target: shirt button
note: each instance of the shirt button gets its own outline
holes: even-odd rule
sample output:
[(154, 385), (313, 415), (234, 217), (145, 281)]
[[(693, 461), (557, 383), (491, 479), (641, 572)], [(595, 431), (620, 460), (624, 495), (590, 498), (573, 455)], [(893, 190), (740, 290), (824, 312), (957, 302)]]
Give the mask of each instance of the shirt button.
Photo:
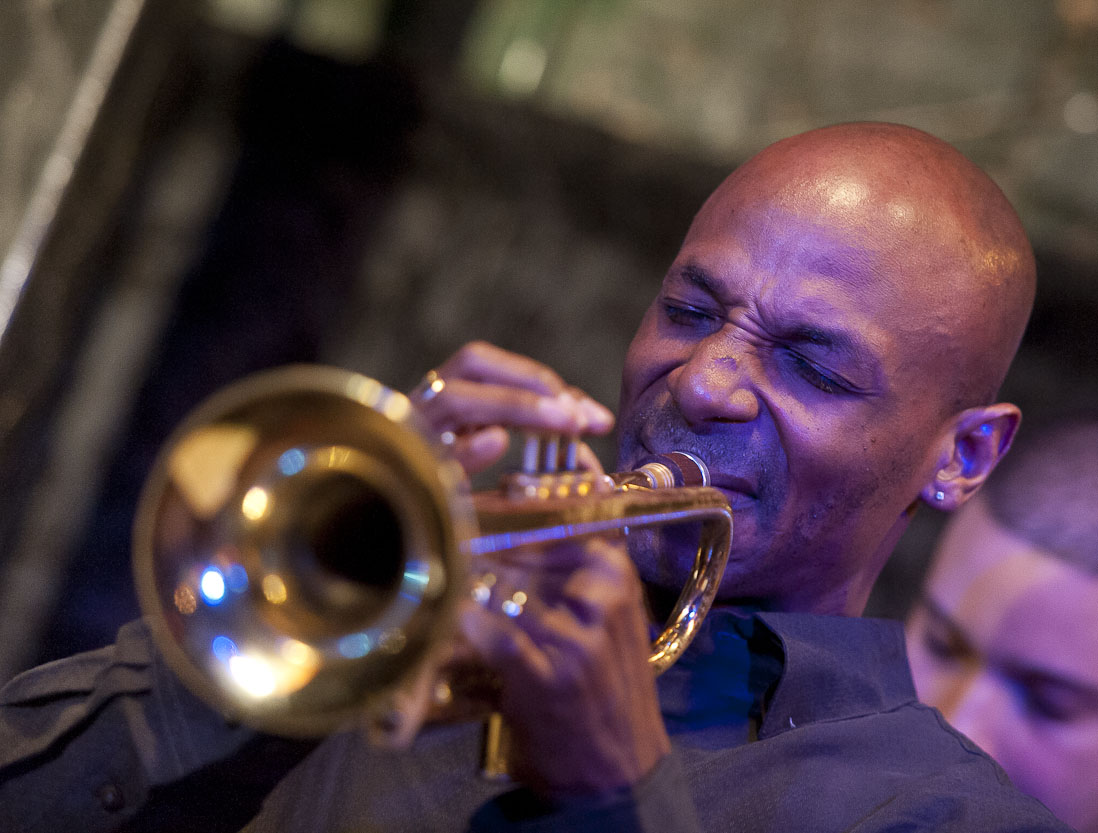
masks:
[(121, 809), (125, 806), (125, 801), (123, 793), (120, 787), (114, 783), (108, 782), (98, 788), (96, 795), (101, 805), (105, 810), (112, 811), (116, 811)]

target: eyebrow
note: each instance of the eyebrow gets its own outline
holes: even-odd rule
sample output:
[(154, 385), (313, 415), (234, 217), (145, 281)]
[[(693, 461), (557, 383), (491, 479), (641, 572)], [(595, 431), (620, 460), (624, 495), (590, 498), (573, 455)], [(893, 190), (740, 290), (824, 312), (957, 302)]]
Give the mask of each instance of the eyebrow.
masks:
[[(1089, 700), (1093, 706), (1098, 707), (1098, 689), (1086, 682), (1043, 668), (1021, 667), (1012, 662), (1007, 661), (1000, 664), (1016, 679), (1024, 680), (1028, 683), (1037, 683), (1055, 685), (1068, 689), (1074, 693)], [(950, 629), (955, 636), (961, 641), (966, 652), (978, 652), (967, 632), (927, 592), (921, 592), (915, 603), (921, 606), (943, 625)]]
[(915, 603), (923, 608), (941, 623), (953, 630), (967, 645), (971, 645), (971, 640), (963, 628), (946, 611), (943, 606), (939, 603), (927, 592), (923, 591), (919, 593)]
[(915, 605), (922, 607), (927, 614), (934, 619), (936, 624), (945, 627), (950, 631), (950, 635), (961, 643), (961, 647), (966, 654), (971, 654), (977, 651), (969, 635), (960, 624), (951, 617), (942, 606), (930, 596), (928, 592), (922, 590), (915, 601)]
[(716, 297), (720, 294), (720, 284), (709, 271), (693, 262), (688, 262), (677, 271), (690, 284)]
[(804, 267), (814, 273), (829, 277), (839, 278), (864, 284), (875, 279), (876, 273), (865, 250), (855, 246), (845, 246), (825, 252), (818, 252), (810, 256), (805, 256), (801, 261)]

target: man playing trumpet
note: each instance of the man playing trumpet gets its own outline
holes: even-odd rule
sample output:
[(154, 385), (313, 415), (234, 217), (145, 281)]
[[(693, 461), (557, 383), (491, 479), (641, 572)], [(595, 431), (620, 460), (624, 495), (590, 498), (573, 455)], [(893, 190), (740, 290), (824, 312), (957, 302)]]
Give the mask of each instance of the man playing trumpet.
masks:
[[(85, 830), (151, 827), (182, 807), (202, 815), (203, 829), (378, 830), (1017, 830), (1062, 830), (1042, 806), (1014, 791), (1002, 771), (935, 712), (917, 703), (904, 659), (900, 627), (858, 619), (874, 580), (920, 502), (949, 512), (968, 500), (1009, 447), (1021, 415), (995, 397), (1024, 329), (1034, 294), (1034, 260), (1017, 217), (995, 184), (951, 147), (921, 132), (889, 124), (853, 124), (821, 129), (775, 143), (735, 171), (703, 205), (627, 353), (619, 415), (619, 469), (632, 468), (648, 456), (680, 449), (702, 457), (735, 513), (735, 538), (714, 611), (685, 657), (656, 682), (649, 668), (649, 606), (660, 612), (682, 584), (694, 554), (671, 533), (642, 538), (631, 550), (602, 538), (560, 545), (548, 557), (569, 568), (518, 616), (470, 601), (460, 617), (462, 634), (503, 682), (501, 709), (513, 732), (514, 790), (477, 784), (466, 766), (475, 740), (462, 726), (425, 731), (406, 754), (368, 749), (354, 732), (334, 735), (317, 746), (288, 744), (221, 723), (172, 684), (139, 626), (124, 631), (114, 649), (17, 680), (5, 691), (2, 812), (33, 830), (22, 795), (42, 786), (108, 797), (81, 817)], [(509, 428), (573, 435), (610, 431), (610, 413), (534, 361), (475, 342), (440, 366), (416, 398), (423, 414), (470, 473), (501, 457)], [(57, 818), (76, 816), (58, 796)], [(109, 756), (97, 732), (116, 740)]]

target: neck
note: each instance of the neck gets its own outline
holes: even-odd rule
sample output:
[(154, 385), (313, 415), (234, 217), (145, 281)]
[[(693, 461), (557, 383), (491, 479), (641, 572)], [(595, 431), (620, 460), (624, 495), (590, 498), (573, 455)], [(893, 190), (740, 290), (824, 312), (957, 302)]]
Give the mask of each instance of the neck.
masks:
[[(760, 611), (785, 611), (856, 617), (862, 615), (878, 576), (915, 513), (917, 502), (913, 502), (899, 516), (870, 555), (859, 559), (860, 568), (836, 587), (791, 587), (782, 597), (741, 597), (719, 598), (713, 603), (715, 608), (740, 610), (748, 614)], [(656, 623), (664, 623), (676, 612), (679, 590), (646, 583), (645, 592), (650, 620)]]

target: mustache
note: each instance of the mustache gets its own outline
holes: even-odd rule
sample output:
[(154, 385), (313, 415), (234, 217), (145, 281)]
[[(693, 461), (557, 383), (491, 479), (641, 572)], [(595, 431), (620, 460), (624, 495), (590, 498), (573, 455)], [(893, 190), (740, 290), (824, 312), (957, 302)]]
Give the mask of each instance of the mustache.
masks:
[(638, 445), (634, 452), (666, 453), (672, 451), (684, 451), (695, 455), (707, 463), (716, 484), (720, 485), (722, 477), (733, 477), (752, 483), (757, 498), (763, 499), (772, 492), (777, 482), (778, 464), (772, 449), (768, 452), (764, 438), (760, 437), (758, 423), (728, 423), (708, 424), (700, 429), (690, 425), (672, 402), (656, 402), (637, 410), (627, 424), (620, 426), (626, 442)]

